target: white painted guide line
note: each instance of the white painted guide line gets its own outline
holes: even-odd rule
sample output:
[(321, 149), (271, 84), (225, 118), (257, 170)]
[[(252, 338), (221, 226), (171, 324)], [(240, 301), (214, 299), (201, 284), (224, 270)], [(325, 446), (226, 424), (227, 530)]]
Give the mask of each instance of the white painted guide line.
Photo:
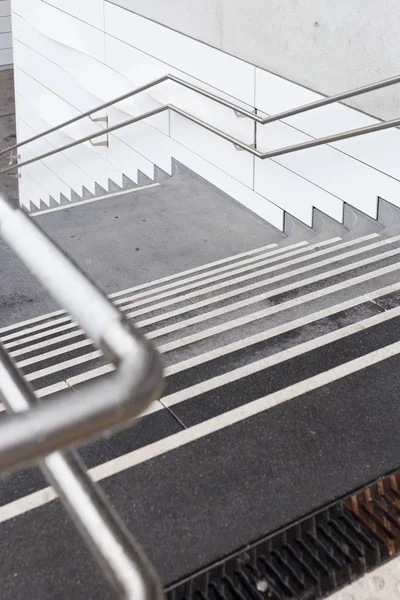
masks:
[[(311, 251), (340, 241), (339, 237), (334, 239), (308, 246), (303, 246), (287, 253), (283, 256), (281, 255), (282, 249), (258, 256), (251, 259), (252, 264), (249, 266), (248, 260), (229, 267), (212, 271), (212, 273), (208, 273), (193, 277), (162, 287), (161, 292), (153, 293), (157, 290), (152, 290), (129, 296), (115, 302), (117, 305), (134, 301), (136, 302), (131, 307), (164, 298), (192, 289), (195, 289), (212, 282), (228, 278), (241, 273), (247, 272), (251, 269), (257, 269), (265, 265), (277, 263), (270, 269), (275, 270), (281, 269), (296, 263), (285, 259), (302, 254), (306, 253), (306, 257), (302, 257), (298, 260), (303, 261), (312, 259), (314, 255)], [(322, 252), (317, 252), (317, 256), (331, 252), (334, 252), (343, 246), (341, 244), (332, 247)], [(354, 245), (355, 242), (351, 241), (345, 245)]]
[(60, 206), (29, 214), (31, 218), (41, 217), (40, 216), (73, 208), (79, 207), (85, 205), (94, 203), (99, 201), (136, 193), (144, 190), (159, 187), (161, 183), (155, 183), (147, 185), (133, 188), (114, 193), (110, 193), (105, 195), (92, 198), (75, 202), (71, 202), (70, 204)]
[[(377, 257), (375, 256), (331, 271), (326, 273), (311, 277), (300, 282), (296, 282), (244, 300), (200, 315), (156, 330), (148, 334), (148, 339), (154, 339), (190, 326), (234, 311), (240, 308), (244, 308), (263, 300), (309, 285), (352, 270), (359, 267), (366, 266), (375, 262), (400, 254), (400, 249), (396, 249), (382, 254)], [(237, 291), (224, 294), (218, 297), (218, 301), (233, 297), (237, 295)], [(153, 318), (136, 323), (140, 328), (156, 321)], [(192, 305), (194, 309), (205, 306), (205, 301)], [(258, 284), (246, 287), (248, 291), (256, 289), (261, 286)], [(170, 313), (169, 316), (175, 316)]]
[[(360, 304), (400, 290), (400, 283), (396, 283), (317, 312), (312, 314), (276, 327), (261, 333), (181, 362), (166, 368), (167, 376), (203, 363), (256, 342), (276, 336), (306, 324)], [(303, 297), (300, 303), (298, 298), (277, 306), (268, 308), (215, 327), (164, 345), (158, 348), (160, 352), (164, 353), (195, 342), (241, 326), (276, 313), (330, 294), (363, 282), (367, 281), (400, 269), (400, 264), (387, 267), (357, 278), (350, 283), (344, 282), (321, 290), (317, 293), (312, 293)], [(58, 385), (65, 385), (62, 390), (112, 372), (114, 369), (113, 365), (109, 364), (88, 371), (68, 379), (64, 382), (39, 390), (36, 394), (41, 398), (60, 390), (54, 388)]]
[(205, 363), (250, 346), (260, 342), (268, 340), (288, 332), (349, 309), (379, 297), (400, 289), (400, 282), (398, 284), (384, 288), (373, 293), (351, 299), (305, 316), (261, 332), (248, 337), (185, 360), (170, 366), (165, 369), (166, 376), (172, 375)]
[[(3, 343), (18, 338), (18, 344), (24, 334), (44, 330), (52, 330), (57, 325), (64, 323), (69, 323), (69, 327), (73, 321), (71, 317), (63, 310), (53, 314), (53, 315), (62, 317), (52, 320), (48, 320), (49, 315), (45, 315), (43, 318), (39, 317), (32, 320), (31, 324), (39, 322), (41, 323), (34, 326), (23, 329), (20, 328), (21, 325), (28, 325), (31, 323), (27, 321), (13, 326), (14, 328), (18, 327), (18, 330), (11, 333), (9, 333), (1, 338)], [(117, 305), (131, 301), (137, 297), (143, 295), (145, 296), (158, 293), (158, 289), (154, 289), (135, 296), (130, 296), (113, 302)], [(275, 252), (258, 255), (256, 258), (246, 259), (256, 262), (261, 261), (266, 256), (275, 255)], [(182, 281), (167, 285), (160, 288), (163, 290), (178, 286), (188, 280), (182, 280)], [(209, 277), (210, 271), (196, 276), (190, 279), (197, 280), (205, 277)], [(243, 265), (242, 261), (234, 265), (229, 265), (228, 269), (236, 269), (238, 265)], [(225, 275), (228, 277), (235, 274), (233, 270), (231, 274)], [(275, 261), (282, 259), (280, 255)], [(303, 250), (308, 252), (308, 246)], [(305, 245), (301, 243), (296, 245), (303, 246)], [(108, 296), (110, 300), (112, 296)], [(151, 302), (151, 299), (146, 301)], [(282, 252), (280, 250), (276, 252)], [(215, 274), (215, 271), (211, 272)], [(43, 335), (47, 333), (45, 331)], [(173, 295), (173, 293), (169, 295)]]
[[(19, 345), (30, 339), (40, 339), (40, 335), (50, 335), (55, 332), (66, 330), (77, 326), (72, 320), (70, 316), (65, 316), (58, 319), (44, 323), (4, 336), (2, 340), (6, 348), (10, 348), (16, 345)], [(166, 292), (155, 297), (148, 298), (126, 306), (119, 307), (121, 311), (126, 311), (138, 305), (146, 304), (152, 302), (158, 298), (162, 298), (172, 296), (178, 292), (195, 287), (200, 287), (206, 283), (219, 280), (225, 277), (229, 277), (248, 270), (248, 266), (231, 272), (221, 277), (215, 277), (203, 282), (202, 281), (183, 287), (179, 289)], [(153, 310), (179, 302), (187, 297), (183, 296), (171, 299), (158, 305), (144, 308), (142, 311), (138, 311), (137, 314), (144, 314)], [(253, 268), (257, 268), (269, 263), (281, 260), (282, 256), (272, 260), (270, 259), (261, 261), (260, 264), (254, 265)], [(41, 331), (43, 333), (31, 338), (30, 336), (20, 337), (27, 333), (36, 332)], [(132, 296), (116, 302), (115, 304), (132, 301), (135, 297)], [(270, 270), (283, 269), (286, 264), (282, 267), (276, 266)], [(84, 333), (82, 329), (78, 329), (76, 335)], [(69, 323), (63, 327), (57, 328), (54, 326)], [(314, 248), (310, 248), (300, 249), (301, 252)], [(172, 284), (175, 286), (180, 285), (182, 282)], [(290, 266), (291, 262), (287, 262), (287, 266)], [(258, 256), (256, 261), (260, 260)], [(301, 260), (307, 260), (306, 257)], [(154, 293), (153, 289), (150, 293)], [(15, 340), (10, 342), (8, 340)]]
[[(167, 334), (210, 319), (248, 306), (274, 296), (330, 277), (339, 274), (350, 271), (357, 266), (367, 265), (386, 257), (400, 254), (400, 249), (396, 249), (375, 257), (371, 257), (344, 267), (294, 283), (248, 299), (197, 316), (156, 330), (147, 334), (147, 339), (155, 339)], [(95, 359), (103, 355), (99, 350), (65, 361), (26, 375), (27, 381), (33, 381), (40, 378)], [(323, 289), (318, 292), (314, 292), (293, 300), (267, 309), (261, 312), (266, 316), (275, 312), (279, 312), (290, 306), (298, 305), (310, 299), (315, 299), (318, 293), (323, 296)], [(184, 338), (173, 342), (177, 346), (168, 348), (168, 344), (159, 350), (165, 353), (169, 349), (181, 347), (188, 344)], [(360, 279), (360, 281), (368, 280), (368, 274), (355, 279), (342, 282), (342, 289), (355, 285), (354, 281)], [(139, 321), (136, 325), (141, 328), (153, 320)], [(232, 322), (228, 322), (218, 327), (226, 326), (223, 330), (232, 329)], [(204, 339), (209, 336), (202, 337), (203, 332), (199, 332), (194, 340)], [(394, 271), (400, 269), (399, 263), (386, 268), (394, 267)], [(249, 315), (251, 321), (255, 321), (254, 314)], [(195, 308), (203, 303), (191, 305)], [(47, 357), (51, 357), (51, 351)]]
[[(276, 248), (278, 244), (269, 244), (269, 245), (252, 250), (236, 255), (193, 268), (176, 274), (123, 290), (114, 293), (107, 296), (110, 298), (118, 297), (125, 294), (133, 292), (137, 290), (145, 289), (154, 285), (155, 286), (166, 281), (169, 281), (186, 275), (206, 269), (210, 269), (214, 266), (237, 260), (245, 256), (248, 256), (262, 252), (271, 248)], [(15, 328), (39, 322), (45, 320), (50, 319), (55, 316), (66, 314), (66, 310), (60, 310), (49, 313), (14, 324), (0, 328), (0, 334), (14, 330)], [(307, 245), (309, 242), (301, 242), (300, 245)], [(296, 245), (285, 247), (289, 250)]]
[(164, 344), (158, 347), (160, 352), (166, 353), (191, 344), (204, 339), (218, 335), (224, 332), (256, 321), (277, 313), (323, 297), (379, 277), (400, 270), (400, 263), (388, 266), (350, 280), (339, 283), (288, 301), (227, 322), (210, 328)]
[[(263, 281), (256, 284), (251, 284), (245, 287), (184, 307), (175, 310), (138, 323), (137, 326), (144, 326), (156, 323), (191, 311), (249, 291), (310, 271), (357, 255), (379, 247), (387, 245), (387, 240), (362, 247), (322, 261), (270, 278), (267, 282)], [(127, 314), (127, 318), (134, 318), (172, 304), (179, 301), (191, 299), (205, 293), (209, 293), (254, 278), (267, 274), (277, 268), (273, 267), (249, 274), (210, 287), (204, 290), (193, 292), (172, 300), (148, 307), (142, 310), (134, 311)], [(15, 337), (13, 333), (2, 340), (7, 350), (19, 345), (26, 343), (58, 331), (62, 331), (76, 326), (70, 323), (63, 327), (46, 330), (42, 334), (30, 335), (7, 343), (8, 339)], [(36, 326), (24, 332), (26, 333), (47, 328), (48, 324)], [(341, 249), (353, 245), (354, 241), (349, 241), (334, 248)], [(315, 254), (315, 258), (330, 252), (330, 249)], [(69, 337), (74, 337), (83, 333), (80, 328)], [(119, 308), (124, 312), (134, 305)], [(297, 263), (291, 260), (286, 266)], [(56, 322), (70, 320), (66, 317)], [(297, 261), (308, 260), (305, 256)], [(49, 343), (57, 343), (56, 338)], [(354, 267), (358, 267), (358, 263), (354, 263)], [(379, 256), (374, 260), (380, 260)], [(300, 288), (302, 282), (298, 282)]]
[[(89, 471), (94, 481), (100, 481), (186, 445), (284, 403), (294, 399), (306, 393), (320, 388), (396, 355), (400, 354), (400, 341), (348, 362), (323, 373), (310, 378), (227, 412), (144, 447), (95, 467)], [(48, 503), (57, 497), (53, 489), (49, 487), (0, 507), (0, 524)]]
[[(18, 363), (20, 368), (39, 362), (45, 359), (50, 358), (91, 345), (92, 341), (87, 339), (70, 345), (50, 351), (44, 354), (28, 358)], [(12, 358), (43, 348), (80, 336), (84, 333), (82, 329), (78, 329), (70, 334), (60, 336), (36, 344), (21, 348), (11, 353)], [(184, 295), (178, 298), (174, 298), (128, 314), (128, 318), (135, 318), (147, 313), (169, 306), (174, 303), (193, 298), (202, 295), (203, 291), (201, 290)], [(190, 304), (189, 306), (180, 308), (172, 312), (163, 314), (153, 318), (145, 322), (146, 324), (159, 322), (171, 316), (180, 315), (186, 312), (190, 312), (200, 304)], [(41, 335), (37, 335), (5, 344), (5, 347), (9, 350), (16, 345), (36, 339), (40, 339)], [(275, 267), (260, 271), (252, 275), (241, 277), (240, 281), (256, 277), (275, 270)], [(297, 272), (293, 272), (269, 279), (268, 284), (288, 278)], [(205, 293), (224, 287), (228, 284), (222, 284), (207, 289)], [(215, 297), (204, 302), (204, 306), (218, 301), (219, 297)], [(309, 259), (308, 257), (302, 257), (294, 262), (286, 263), (290, 265)], [(64, 331), (64, 327), (52, 329), (49, 333), (60, 331)], [(315, 263), (306, 269), (311, 270), (317, 267), (319, 263)], [(315, 255), (316, 258), (323, 255), (331, 249)], [(124, 311), (132, 307), (132, 305), (119, 309)], [(341, 255), (343, 259), (347, 257), (349, 253)], [(247, 291), (246, 287), (243, 291)]]
[(378, 324), (386, 322), (400, 316), (400, 307), (375, 315), (369, 318), (337, 330), (312, 339), (306, 342), (298, 344), (287, 349), (223, 374), (201, 382), (172, 394), (165, 396), (161, 399), (162, 404), (167, 408), (199, 395), (223, 386), (231, 382), (237, 381), (247, 376), (302, 355), (306, 353), (325, 346), (329, 344), (357, 333), (368, 329)]
[[(154, 304), (143, 310), (155, 310), (182, 300), (182, 299), (196, 297), (239, 282), (258, 277), (265, 274), (283, 270), (297, 264), (315, 259), (318, 260), (320, 256), (336, 252), (348, 246), (354, 245), (354, 241), (351, 241), (313, 253), (308, 253), (308, 250), (313, 250), (317, 247), (321, 247), (321, 244), (307, 248), (307, 254), (296, 259), (286, 261), (286, 259), (305, 252), (303, 248), (283, 257), (263, 260), (254, 265), (249, 269), (248, 265), (222, 275), (213, 276), (201, 281), (197, 281), (150, 297), (137, 299), (138, 296), (124, 299), (124, 302), (129, 303), (120, 309), (125, 311), (129, 309), (151, 303), (166, 298), (174, 297), (168, 301), (163, 303)], [(222, 282), (213, 286), (205, 286), (215, 282)], [(264, 269), (260, 268), (270, 264), (274, 265)], [(242, 273), (247, 273), (243, 277), (236, 277)], [(191, 290), (196, 290), (189, 293), (185, 293)], [(227, 278), (229, 281), (222, 281)]]
[[(284, 324), (252, 336), (191, 358), (166, 368), (165, 375), (169, 376), (182, 371), (204, 363), (239, 349), (246, 347), (259, 341), (266, 340), (328, 316), (358, 305), (369, 300), (373, 300), (390, 293), (400, 290), (400, 283), (397, 283), (356, 298), (344, 302), (293, 321)], [(73, 386), (107, 374), (113, 372), (115, 369), (111, 363), (91, 370), (68, 379), (60, 384), (65, 386), (63, 389), (71, 388)], [(43, 397), (60, 390), (52, 388), (57, 386), (51, 386), (37, 392), (38, 397)], [(290, 300), (290, 305), (293, 306), (294, 302)], [(164, 347), (158, 348), (162, 352)], [(267, 311), (261, 311), (263, 314)]]
[[(265, 279), (257, 283), (247, 285), (217, 296), (213, 296), (204, 300), (178, 308), (172, 311), (158, 315), (141, 322), (142, 327), (152, 324), (204, 307), (232, 297), (239, 296), (244, 293), (251, 292), (257, 289), (268, 286), (329, 265), (333, 263), (338, 263), (363, 253), (369, 251), (369, 246), (331, 257), (325, 260), (317, 262), (320, 253), (315, 255), (315, 262), (309, 265)], [(267, 275), (277, 269), (272, 267), (238, 277), (235, 277), (233, 280), (216, 284), (203, 289), (188, 293), (179, 298), (174, 298), (172, 303), (186, 299), (191, 300), (205, 294), (210, 294), (217, 291), (252, 279), (256, 279), (262, 276)], [(133, 311), (127, 314), (127, 318), (135, 318), (149, 312), (160, 309), (169, 305), (171, 301), (165, 302), (150, 306), (145, 309)], [(308, 259), (304, 257), (287, 264), (296, 264)], [(135, 303), (122, 309), (125, 310), (141, 303)], [(302, 287), (302, 281), (299, 281), (297, 287)], [(377, 245), (371, 244), (372, 249), (376, 249)], [(380, 255), (376, 255), (375, 261), (379, 260)], [(354, 263), (354, 268), (358, 267), (359, 263)], [(320, 254), (324, 255), (326, 251)], [(277, 291), (282, 288), (276, 288)]]

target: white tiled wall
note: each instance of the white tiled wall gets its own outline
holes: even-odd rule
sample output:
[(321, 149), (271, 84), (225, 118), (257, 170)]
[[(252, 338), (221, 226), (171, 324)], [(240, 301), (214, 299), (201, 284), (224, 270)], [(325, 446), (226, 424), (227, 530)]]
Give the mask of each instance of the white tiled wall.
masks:
[(12, 50), (11, 16), (11, 0), (0, 0), (0, 68), (6, 66), (11, 65), (13, 61)]
[[(264, 114), (271, 114), (320, 98), (318, 94), (146, 19), (104, 0), (13, 0), (13, 24), (18, 117), (25, 125), (19, 128), (19, 136), (27, 135), (27, 130), (40, 131), (166, 74), (173, 74), (251, 110), (255, 107)], [(38, 203), (38, 190), (45, 189), (43, 201), (48, 202), (48, 195), (52, 195), (57, 178), (79, 193), (83, 184), (91, 189), (96, 181), (105, 187), (108, 177), (120, 183), (124, 174), (136, 181), (138, 168), (151, 177), (156, 165), (170, 173), (172, 157), (177, 159), (277, 227), (282, 229), (284, 210), (311, 226), (314, 206), (340, 222), (342, 218), (344, 201), (376, 218), (378, 195), (400, 206), (400, 165), (397, 159), (400, 142), (400, 131), (394, 130), (265, 161), (257, 159), (172, 111), (118, 131), (110, 137), (110, 148), (94, 148), (88, 143), (45, 163), (46, 172), (32, 169), (21, 177), (22, 196)], [(111, 125), (166, 103), (174, 104), (249, 144), (256, 142), (259, 149), (266, 150), (373, 123), (373, 118), (343, 106), (331, 106), (277, 123), (256, 128), (250, 119), (238, 119), (234, 112), (169, 81), (107, 111)], [(56, 146), (99, 129), (88, 119), (48, 138), (46, 143)], [(31, 149), (21, 152), (27, 157)]]

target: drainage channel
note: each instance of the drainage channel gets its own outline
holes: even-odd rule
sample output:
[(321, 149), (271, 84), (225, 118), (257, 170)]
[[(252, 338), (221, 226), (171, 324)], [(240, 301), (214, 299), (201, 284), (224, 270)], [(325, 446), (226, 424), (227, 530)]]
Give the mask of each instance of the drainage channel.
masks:
[(264, 539), (175, 585), (168, 590), (168, 600), (318, 600), (326, 597), (386, 562), (400, 552), (400, 470), (352, 496), (338, 502), (275, 534)]

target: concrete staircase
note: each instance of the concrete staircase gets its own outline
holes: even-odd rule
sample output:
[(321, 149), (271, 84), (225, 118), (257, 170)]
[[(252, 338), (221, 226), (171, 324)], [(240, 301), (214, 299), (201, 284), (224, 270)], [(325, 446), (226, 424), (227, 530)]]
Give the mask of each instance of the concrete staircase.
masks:
[[(166, 365), (167, 387), (162, 399), (153, 403), (147, 414), (128, 429), (81, 449), (84, 460), (151, 557), (167, 586), (178, 581), (399, 467), (400, 305), (400, 235), (376, 224), (375, 231), (286, 244), (273, 243), (112, 294), (113, 301), (158, 345)], [(36, 469), (31, 469), (0, 481), (0, 567), (2, 599), (104, 599), (112, 597), (57, 500)], [(40, 397), (50, 401), (63, 389), (72, 395), (92, 378), (107, 378), (113, 368), (65, 312), (56, 311), (1, 328), (0, 338)]]

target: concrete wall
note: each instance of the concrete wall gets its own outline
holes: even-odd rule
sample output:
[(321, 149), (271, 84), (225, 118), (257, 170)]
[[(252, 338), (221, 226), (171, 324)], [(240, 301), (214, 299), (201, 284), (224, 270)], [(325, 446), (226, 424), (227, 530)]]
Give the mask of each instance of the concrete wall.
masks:
[(6, 66), (11, 65), (13, 61), (12, 56), (12, 44), (11, 21), (11, 0), (0, 0), (0, 68)]
[[(400, 45), (399, 28), (399, 0), (285, 0), (170, 0), (113, 0), (114, 3), (161, 23), (256, 65), (325, 94), (332, 94), (398, 74)], [(350, 104), (383, 119), (400, 117), (400, 86), (355, 99)]]
[[(257, 108), (260, 114), (272, 114), (319, 99), (319, 94), (105, 0), (12, 0), (18, 140), (22, 140), (164, 75), (172, 74), (250, 110)], [(256, 158), (174, 112), (166, 112), (109, 135), (109, 147), (94, 148), (88, 143), (21, 169), (20, 196), (22, 203), (40, 205), (40, 198), (48, 205), (50, 196), (60, 202), (60, 192), (70, 199), (72, 190), (81, 195), (83, 186), (94, 192), (96, 182), (106, 188), (109, 178), (121, 185), (123, 174), (137, 182), (139, 170), (153, 178), (155, 165), (169, 173), (173, 157), (278, 228), (282, 228), (285, 210), (307, 224), (312, 225), (313, 209), (317, 208), (341, 222), (345, 202), (376, 218), (378, 195), (400, 207), (400, 131), (396, 129), (266, 160)], [(243, 141), (264, 150), (300, 143), (315, 138), (375, 123), (376, 119), (343, 105), (334, 105), (265, 126), (256, 125), (249, 118), (238, 118), (233, 111), (169, 81), (107, 110), (110, 126), (168, 103), (175, 105)], [(22, 161), (99, 130), (99, 125), (85, 119), (76, 124), (21, 148)]]

